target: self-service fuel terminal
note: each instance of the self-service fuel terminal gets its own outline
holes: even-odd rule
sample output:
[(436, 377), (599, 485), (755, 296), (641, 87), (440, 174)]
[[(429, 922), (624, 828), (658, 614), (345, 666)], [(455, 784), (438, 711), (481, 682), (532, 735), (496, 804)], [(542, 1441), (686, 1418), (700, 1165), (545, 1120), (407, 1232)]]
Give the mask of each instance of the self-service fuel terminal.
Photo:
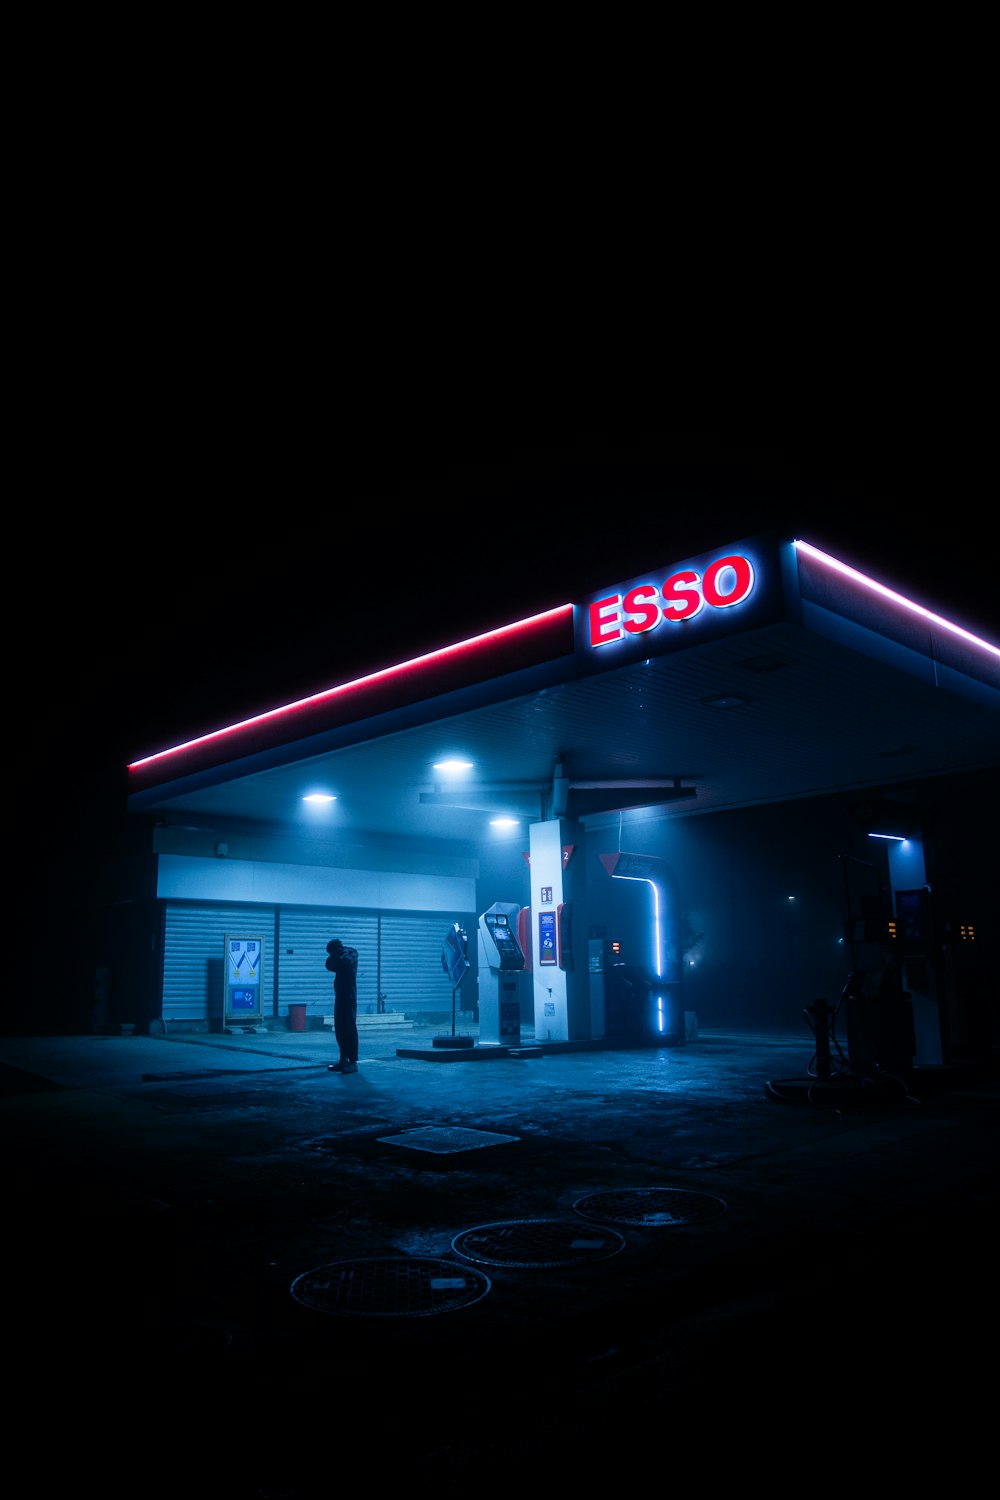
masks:
[(517, 935), (520, 905), (512, 903), (497, 902), (479, 917), (479, 1007), (480, 1045), (518, 1045), (520, 1041), (520, 974), (525, 966), (525, 954)]

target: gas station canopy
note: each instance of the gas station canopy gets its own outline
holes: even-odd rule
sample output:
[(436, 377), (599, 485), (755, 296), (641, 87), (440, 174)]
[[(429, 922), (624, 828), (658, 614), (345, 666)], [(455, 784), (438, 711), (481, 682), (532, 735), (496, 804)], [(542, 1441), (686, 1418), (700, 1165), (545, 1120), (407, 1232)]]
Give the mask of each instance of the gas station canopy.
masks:
[[(653, 558), (648, 572), (487, 633), (396, 664), (181, 745), (166, 747), (129, 766), (129, 809), (177, 827), (391, 840), (457, 852), (475, 848), (491, 835), (490, 818), (508, 814), (524, 823), (556, 816), (580, 821), (634, 807), (662, 806), (677, 817), (840, 793), (893, 793), (939, 777), (980, 773), (1000, 765), (1000, 648), (810, 547), (807, 542), (767, 535), (730, 542), (692, 559)], [(463, 761), (466, 772), (439, 769), (444, 761)]]

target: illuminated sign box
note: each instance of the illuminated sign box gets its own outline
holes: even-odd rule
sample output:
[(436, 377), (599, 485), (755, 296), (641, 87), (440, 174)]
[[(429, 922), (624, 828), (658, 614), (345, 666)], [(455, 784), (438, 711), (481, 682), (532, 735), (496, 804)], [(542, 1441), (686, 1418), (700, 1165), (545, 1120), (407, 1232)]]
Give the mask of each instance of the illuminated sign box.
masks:
[(224, 1026), (234, 1025), (240, 1028), (261, 1026), (263, 1022), (263, 971), (264, 941), (261, 935), (226, 934), (224, 939), (225, 947), (225, 983), (223, 1016)]
[(771, 538), (742, 541), (718, 551), (659, 568), (596, 593), (576, 609), (575, 646), (578, 674), (585, 675), (702, 644), (724, 634), (753, 629), (786, 617), (779, 542)]

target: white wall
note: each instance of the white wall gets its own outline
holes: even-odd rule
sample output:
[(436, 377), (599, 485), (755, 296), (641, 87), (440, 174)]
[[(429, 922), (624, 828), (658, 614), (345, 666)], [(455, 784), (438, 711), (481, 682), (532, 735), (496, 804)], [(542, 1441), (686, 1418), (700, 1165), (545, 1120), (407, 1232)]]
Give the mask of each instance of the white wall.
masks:
[(448, 913), (476, 910), (476, 881), (472, 877), (244, 861), (230, 858), (207, 858), (159, 854), (156, 897), (167, 899), (329, 906), (367, 907), (376, 910), (440, 911)]

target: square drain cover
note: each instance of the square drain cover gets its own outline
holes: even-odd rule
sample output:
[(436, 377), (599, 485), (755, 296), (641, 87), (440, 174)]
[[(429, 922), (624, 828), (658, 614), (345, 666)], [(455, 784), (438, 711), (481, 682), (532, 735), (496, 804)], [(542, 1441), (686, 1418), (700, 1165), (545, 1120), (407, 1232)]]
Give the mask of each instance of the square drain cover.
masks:
[(457, 1153), (504, 1143), (516, 1142), (519, 1138), (515, 1136), (458, 1127), (447, 1128), (439, 1127), (424, 1127), (392, 1136), (378, 1138), (380, 1142), (437, 1154)]

